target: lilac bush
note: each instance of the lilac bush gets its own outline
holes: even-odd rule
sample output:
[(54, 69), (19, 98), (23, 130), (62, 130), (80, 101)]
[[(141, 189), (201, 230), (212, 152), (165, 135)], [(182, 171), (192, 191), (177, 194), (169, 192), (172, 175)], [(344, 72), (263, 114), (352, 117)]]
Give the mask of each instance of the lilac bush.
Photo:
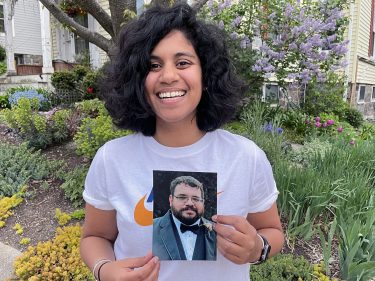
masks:
[[(290, 83), (295, 83), (297, 91), (301, 89), (305, 92), (307, 84), (313, 79), (319, 82), (324, 82), (329, 72), (345, 67), (347, 63), (344, 59), (347, 49), (348, 41), (345, 41), (343, 36), (348, 20), (343, 11), (348, 5), (349, 0), (333, 0), (312, 1), (303, 6), (298, 0), (281, 1), (271, 0), (264, 1), (256, 0), (246, 0), (240, 1), (234, 5), (229, 1), (217, 1), (209, 0), (207, 13), (218, 25), (229, 33), (232, 40), (235, 40), (241, 49), (248, 50), (248, 54), (256, 58), (250, 70), (265, 80), (275, 77), (282, 88), (286, 91)], [(259, 47), (256, 54), (250, 52)]]

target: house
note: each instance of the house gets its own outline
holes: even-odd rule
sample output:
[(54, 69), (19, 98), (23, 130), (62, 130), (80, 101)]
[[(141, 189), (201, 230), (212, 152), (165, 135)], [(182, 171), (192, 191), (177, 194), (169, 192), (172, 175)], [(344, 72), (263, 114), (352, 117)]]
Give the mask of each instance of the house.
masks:
[(375, 119), (375, 10), (375, 0), (355, 0), (350, 5), (349, 13), (350, 19), (349, 27), (347, 33), (347, 37), (350, 41), (349, 50), (347, 57), (349, 64), (345, 72), (348, 77), (348, 101), (352, 107), (356, 108), (362, 112), (366, 118)]
[(1, 24), (0, 25), (0, 44), (5, 47), (7, 55), (7, 63), (8, 75), (22, 74), (26, 67), (28, 67), (37, 74), (42, 66), (42, 61), (43, 57), (42, 52), (41, 26), (39, 5), (37, 0), (20, 0), (12, 4), (10, 0), (0, 1)]
[[(51, 74), (55, 71), (67, 69), (84, 60), (88, 60), (92, 67), (97, 68), (101, 67), (108, 59), (107, 54), (101, 49), (76, 35), (57, 21), (43, 5), (37, 0), (0, 0), (0, 44), (6, 48), (7, 56), (7, 81), (12, 80), (14, 82), (24, 81), (26, 77), (20, 78), (18, 76), (27, 76), (27, 80), (36, 80), (33, 82), (48, 82)], [(110, 37), (91, 15), (87, 14), (83, 14), (74, 17), (74, 19), (91, 30), (95, 31), (108, 38)], [(109, 5), (108, 0), (98, 0), (98, 2), (109, 14)], [(137, 0), (137, 7), (139, 8), (144, 4), (143, 0)], [(56, 0), (57, 4), (61, 0)], [(30, 76), (34, 74), (35, 78)]]

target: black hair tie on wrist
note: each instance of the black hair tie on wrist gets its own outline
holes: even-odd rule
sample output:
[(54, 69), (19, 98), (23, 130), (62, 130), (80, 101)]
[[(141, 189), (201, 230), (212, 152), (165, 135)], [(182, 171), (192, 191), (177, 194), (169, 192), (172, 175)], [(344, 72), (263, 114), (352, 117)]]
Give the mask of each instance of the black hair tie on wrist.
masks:
[(101, 281), (100, 274), (100, 273), (102, 266), (110, 262), (111, 261), (109, 261), (102, 263), (99, 267), (97, 273), (98, 280), (96, 281)]

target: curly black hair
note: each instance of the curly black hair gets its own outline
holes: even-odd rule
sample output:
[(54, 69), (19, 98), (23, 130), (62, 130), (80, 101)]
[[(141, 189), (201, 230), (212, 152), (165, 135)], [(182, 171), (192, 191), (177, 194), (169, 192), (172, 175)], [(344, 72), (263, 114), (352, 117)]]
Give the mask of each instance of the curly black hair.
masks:
[(235, 113), (245, 89), (244, 84), (235, 74), (233, 66), (230, 60), (226, 45), (226, 35), (216, 26), (197, 19), (195, 11), (187, 4), (181, 3), (169, 8), (157, 6), (147, 9), (140, 17), (127, 24), (121, 31), (110, 63), (106, 70), (105, 78), (102, 84), (101, 95), (105, 102), (106, 107), (114, 122), (118, 127), (142, 133), (147, 136), (155, 135), (156, 125), (155, 114), (147, 101), (145, 89), (145, 80), (150, 70), (150, 55), (160, 40), (173, 30), (181, 31), (192, 44), (200, 60), (202, 71), (202, 84), (204, 88), (204, 92), (198, 105), (196, 116), (198, 128), (203, 131), (212, 131), (220, 127), (231, 119)]

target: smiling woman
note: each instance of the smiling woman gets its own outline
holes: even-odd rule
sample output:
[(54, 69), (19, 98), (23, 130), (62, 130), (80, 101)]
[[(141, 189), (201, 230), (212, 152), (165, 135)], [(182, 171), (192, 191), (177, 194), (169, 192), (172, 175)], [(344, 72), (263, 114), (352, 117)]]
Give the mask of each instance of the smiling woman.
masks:
[[(194, 11), (188, 4), (178, 4), (170, 8), (152, 7), (135, 20), (126, 25), (120, 35), (115, 54), (107, 71), (102, 94), (107, 108), (114, 121), (119, 127), (133, 130), (135, 134), (107, 142), (97, 153), (90, 167), (85, 184), (84, 198), (87, 204), (84, 228), (81, 244), (81, 255), (86, 264), (92, 269), (97, 280), (162, 280), (249, 281), (249, 262), (258, 263), (279, 252), (284, 241), (276, 204), (277, 192), (270, 165), (264, 153), (250, 140), (219, 129), (234, 116), (245, 86), (235, 74), (226, 46), (226, 36), (218, 27), (197, 19)], [(196, 174), (215, 174), (215, 190), (201, 191), (198, 183), (191, 185), (190, 181), (177, 183), (168, 195), (169, 208), (150, 220), (151, 210), (155, 210), (160, 193), (169, 192), (165, 184), (158, 190), (152, 176), (158, 171), (164, 171), (163, 182), (167, 174), (179, 171), (185, 176)], [(173, 260), (199, 260), (194, 262), (177, 263)]]
[[(151, 68), (146, 78), (145, 85), (148, 101), (156, 116), (156, 126), (162, 128), (168, 127), (167, 123), (172, 123), (175, 127), (177, 124), (189, 132), (191, 128), (197, 130), (197, 136), (202, 136), (198, 132), (195, 119), (196, 109), (200, 101), (202, 93), (202, 72), (199, 58), (190, 42), (181, 31), (173, 30), (157, 44), (151, 54)], [(163, 132), (156, 131), (157, 135), (163, 135)]]

